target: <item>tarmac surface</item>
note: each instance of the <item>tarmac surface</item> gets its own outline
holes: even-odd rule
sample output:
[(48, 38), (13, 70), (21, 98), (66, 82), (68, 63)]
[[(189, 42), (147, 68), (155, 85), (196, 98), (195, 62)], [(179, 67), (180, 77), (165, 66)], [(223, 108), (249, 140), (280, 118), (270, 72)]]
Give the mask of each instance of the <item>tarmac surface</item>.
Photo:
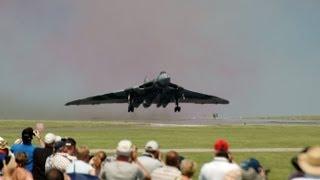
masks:
[[(232, 118), (223, 118), (219, 119), (199, 118), (183, 119), (179, 118), (181, 119), (160, 119), (142, 120), (138, 120), (138, 122), (155, 124), (172, 125), (320, 125), (320, 120), (296, 120), (274, 119), (254, 119)], [(136, 119), (135, 122), (137, 122)]]

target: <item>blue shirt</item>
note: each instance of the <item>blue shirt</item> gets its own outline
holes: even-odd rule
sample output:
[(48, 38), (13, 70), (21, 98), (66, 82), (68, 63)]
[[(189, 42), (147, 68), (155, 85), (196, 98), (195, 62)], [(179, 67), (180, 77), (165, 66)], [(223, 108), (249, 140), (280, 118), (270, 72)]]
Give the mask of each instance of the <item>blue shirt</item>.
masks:
[(28, 171), (32, 172), (33, 166), (33, 155), (35, 147), (31, 144), (16, 144), (11, 147), (11, 150), (15, 155), (20, 152), (25, 152), (27, 156), (27, 162), (25, 167)]

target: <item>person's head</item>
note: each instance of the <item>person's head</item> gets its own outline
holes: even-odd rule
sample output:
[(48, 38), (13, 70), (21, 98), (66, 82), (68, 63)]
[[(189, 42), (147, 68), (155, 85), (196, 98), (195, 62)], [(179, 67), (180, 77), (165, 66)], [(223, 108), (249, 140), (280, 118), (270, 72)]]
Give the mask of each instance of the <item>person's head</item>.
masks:
[(91, 166), (97, 169), (100, 169), (101, 167), (102, 162), (100, 158), (98, 156), (94, 156), (90, 159), (89, 163)]
[(52, 133), (47, 133), (44, 138), (45, 146), (48, 147), (53, 147), (55, 142), (56, 136)]
[(229, 144), (226, 140), (222, 139), (217, 139), (214, 144), (214, 149), (216, 153), (221, 151), (225, 152), (228, 152), (229, 150)]
[(121, 140), (118, 144), (117, 148), (116, 149), (117, 159), (121, 158), (126, 159), (128, 159), (129, 160), (132, 154), (133, 150), (133, 145), (131, 141), (127, 140)]
[(24, 152), (20, 152), (16, 154), (15, 155), (15, 160), (17, 164), (18, 167), (24, 167), (26, 165), (27, 161), (27, 154)]
[(215, 151), (215, 156), (218, 157), (223, 157), (230, 160), (230, 154), (228, 152), (222, 151), (217, 151), (216, 153)]
[[(292, 165), (297, 171), (302, 172), (302, 170), (298, 164), (298, 156), (294, 156), (293, 158), (292, 156), (291, 163)], [(299, 153), (303, 153), (307, 152), (310, 147), (306, 147)]]
[(250, 168), (254, 169), (256, 173), (260, 173), (260, 171), (262, 168), (262, 167), (260, 163), (257, 159), (253, 158), (250, 158), (246, 160), (241, 163), (240, 165), (242, 169), (247, 170)]
[(150, 141), (148, 141), (145, 146), (145, 152), (148, 153), (153, 154), (151, 155), (155, 158), (158, 158), (159, 154), (159, 145), (156, 141), (152, 140)]
[(302, 170), (305, 173), (314, 176), (320, 177), (320, 146), (313, 146), (315, 147), (310, 147), (307, 151), (307, 152), (299, 154), (298, 157), (298, 161), (297, 161), (299, 166)]
[(196, 163), (194, 161), (186, 159), (182, 160), (182, 161), (180, 165), (180, 170), (182, 174), (183, 175), (188, 177), (191, 178), (194, 174), (196, 170)]
[(179, 168), (179, 154), (175, 151), (170, 151), (166, 153), (166, 155), (165, 164), (169, 166), (173, 166)]
[(55, 168), (53, 168), (49, 170), (46, 174), (46, 180), (64, 180), (64, 176), (63, 172), (62, 172), (59, 170)]
[(105, 161), (105, 160), (107, 156), (107, 154), (103, 151), (100, 151), (96, 152), (94, 156), (99, 158), (102, 162)]
[(76, 155), (76, 150), (77, 152), (76, 145), (76, 141), (72, 138), (67, 138), (65, 141), (66, 154), (67, 153), (70, 155)]
[(55, 154), (57, 152), (63, 152), (65, 149), (65, 141), (61, 141), (63, 140), (56, 142), (54, 144), (54, 150)]
[(34, 134), (33, 129), (34, 128), (28, 127), (24, 129), (23, 130), (21, 134), (21, 137), (23, 144), (31, 144)]
[(90, 155), (89, 155), (90, 153), (89, 148), (86, 146), (82, 146), (78, 148), (77, 153), (77, 159), (80, 160), (87, 162), (89, 161)]

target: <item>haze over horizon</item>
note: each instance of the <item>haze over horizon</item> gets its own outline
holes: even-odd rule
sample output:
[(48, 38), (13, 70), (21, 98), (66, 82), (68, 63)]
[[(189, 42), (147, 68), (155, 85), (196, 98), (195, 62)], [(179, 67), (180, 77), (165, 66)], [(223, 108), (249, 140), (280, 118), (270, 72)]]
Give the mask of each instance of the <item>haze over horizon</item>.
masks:
[[(1, 0), (0, 5), (0, 84), (0, 119), (98, 119), (111, 118), (116, 119), (209, 117), (216, 112), (226, 117), (235, 116), (279, 115), (296, 115), (319, 114), (320, 88), (319, 80), (320, 54), (320, 1), (314, 0), (257, 1), (253, 0), (237, 1), (216, 0), (206, 1), (177, 0), (149, 1), (144, 0), (126, 1), (46, 0), (19, 1), (15, 0)], [(173, 112), (174, 105), (170, 104), (166, 109), (153, 107), (146, 109), (139, 107), (134, 113), (127, 113), (127, 104), (115, 104), (92, 106), (79, 106), (65, 107), (65, 103), (72, 100), (119, 90), (143, 83), (145, 76), (153, 80), (161, 71), (166, 71), (171, 77), (171, 81), (187, 89), (221, 97), (230, 100), (230, 105), (203, 105), (181, 104), (182, 110), (179, 114)]]

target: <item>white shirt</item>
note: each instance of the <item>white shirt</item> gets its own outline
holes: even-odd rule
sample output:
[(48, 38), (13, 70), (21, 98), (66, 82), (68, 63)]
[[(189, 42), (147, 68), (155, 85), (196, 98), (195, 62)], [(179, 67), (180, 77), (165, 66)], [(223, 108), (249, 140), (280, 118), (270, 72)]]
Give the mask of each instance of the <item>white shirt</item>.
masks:
[(56, 168), (62, 171), (63, 172), (65, 172), (66, 168), (75, 160), (76, 160), (76, 157), (70, 155), (66, 153), (59, 152), (54, 154), (53, 154), (46, 159), (45, 168), (45, 170), (46, 172), (52, 168)]
[(154, 170), (151, 174), (151, 179), (154, 180), (176, 180), (180, 178), (181, 177), (181, 173), (176, 167), (170, 166), (163, 166), (165, 167), (158, 168)]
[(87, 174), (91, 174), (92, 176), (93, 168), (93, 167), (87, 163), (81, 160), (75, 160), (74, 162), (69, 165), (68, 165), (66, 169), (66, 173), (76, 173)]
[(237, 176), (234, 178), (237, 178), (241, 179), (241, 171), (240, 167), (236, 164), (234, 163), (230, 163), (227, 158), (221, 157), (215, 157), (213, 161), (208, 163), (205, 163), (202, 167), (200, 171), (199, 179), (202, 180), (222, 180), (227, 179), (228, 176)]
[(161, 162), (157, 159), (151, 157), (145, 156), (142, 156), (138, 157), (138, 160), (148, 172), (149, 173), (150, 173), (154, 170), (163, 166)]

